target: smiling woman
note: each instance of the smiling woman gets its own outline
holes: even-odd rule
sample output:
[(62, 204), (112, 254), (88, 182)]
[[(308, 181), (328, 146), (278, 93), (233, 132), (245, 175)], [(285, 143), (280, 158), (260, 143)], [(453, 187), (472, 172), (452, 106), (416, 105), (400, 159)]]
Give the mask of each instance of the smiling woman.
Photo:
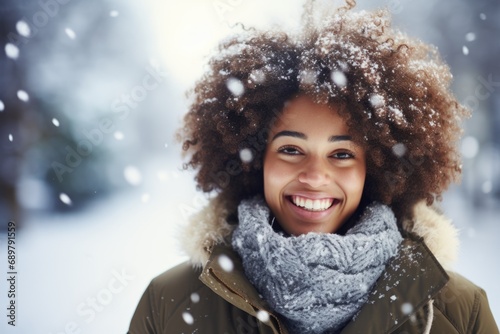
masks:
[(433, 206), (450, 183), (460, 176), (460, 161), (456, 148), (461, 121), (468, 113), (449, 90), (451, 74), (434, 49), (391, 28), (387, 11), (353, 13), (353, 1), (333, 11), (326, 21), (314, 25), (314, 0), (306, 3), (303, 28), (296, 36), (280, 31), (252, 30), (221, 43), (218, 54), (209, 61), (209, 69), (192, 91), (193, 99), (179, 136), (188, 159), (185, 167), (195, 169), (198, 188), (211, 196), (210, 204), (191, 219), (182, 242), (191, 259), (153, 279), (140, 301), (130, 326), (130, 333), (419, 333), (498, 333), (484, 291), (466, 279), (449, 270), (456, 250), (456, 231), (447, 219)]
[(327, 106), (314, 103), (311, 99), (305, 96), (300, 96), (289, 103), (284, 109), (280, 120), (270, 132), (270, 138), (264, 157), (263, 173), (264, 177), (264, 192), (266, 203), (274, 214), (279, 225), (289, 234), (298, 235), (310, 232), (322, 232), (329, 233), (336, 232), (357, 209), (362, 197), (366, 173), (366, 165), (364, 148), (353, 141), (345, 121), (340, 117), (335, 109), (331, 109)]

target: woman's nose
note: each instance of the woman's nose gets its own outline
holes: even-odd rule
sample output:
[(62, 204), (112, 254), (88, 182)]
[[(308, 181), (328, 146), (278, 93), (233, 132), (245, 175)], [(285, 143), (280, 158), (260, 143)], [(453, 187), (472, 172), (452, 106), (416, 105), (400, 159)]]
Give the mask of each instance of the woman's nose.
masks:
[(307, 184), (312, 187), (317, 188), (329, 184), (331, 180), (330, 169), (327, 162), (320, 158), (310, 157), (303, 166), (303, 169), (300, 173), (298, 178), (299, 182)]

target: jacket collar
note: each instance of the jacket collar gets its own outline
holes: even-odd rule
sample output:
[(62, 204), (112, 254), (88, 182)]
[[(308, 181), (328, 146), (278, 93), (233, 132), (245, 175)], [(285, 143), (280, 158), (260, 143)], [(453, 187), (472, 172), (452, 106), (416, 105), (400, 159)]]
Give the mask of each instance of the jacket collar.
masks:
[[(436, 295), (449, 279), (445, 271), (428, 248), (419, 237), (410, 234), (402, 243), (398, 255), (388, 264), (384, 273), (376, 283), (368, 300), (355, 318), (342, 330), (341, 334), (368, 333), (384, 333), (391, 332), (409, 319), (413, 309), (419, 309)], [(259, 314), (269, 315), (269, 319), (264, 322), (271, 327), (274, 333), (284, 334), (288, 332), (279, 318), (270, 308), (266, 301), (261, 298), (256, 290), (245, 276), (240, 257), (228, 246), (218, 245), (213, 248), (211, 255), (202, 272), (200, 279), (216, 293), (233, 305), (260, 319)], [(232, 264), (232, 268), (225, 267), (224, 262)]]
[(287, 334), (288, 332), (276, 315), (271, 309), (266, 301), (261, 298), (258, 292), (245, 276), (240, 256), (231, 248), (223, 245), (217, 245), (212, 250), (211, 255), (200, 276), (200, 280), (217, 294), (233, 305), (261, 320), (273, 330), (273, 333)]

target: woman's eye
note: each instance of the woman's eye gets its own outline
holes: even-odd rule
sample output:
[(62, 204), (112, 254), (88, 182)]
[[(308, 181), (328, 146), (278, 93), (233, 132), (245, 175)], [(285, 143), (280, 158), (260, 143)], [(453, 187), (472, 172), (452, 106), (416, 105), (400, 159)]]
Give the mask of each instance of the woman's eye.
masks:
[(339, 152), (332, 154), (332, 158), (333, 157), (337, 159), (349, 159), (354, 158), (354, 154), (353, 154), (349, 152)]
[(302, 153), (295, 147), (287, 146), (286, 146), (278, 149), (278, 152), (281, 153), (288, 155), (298, 155)]

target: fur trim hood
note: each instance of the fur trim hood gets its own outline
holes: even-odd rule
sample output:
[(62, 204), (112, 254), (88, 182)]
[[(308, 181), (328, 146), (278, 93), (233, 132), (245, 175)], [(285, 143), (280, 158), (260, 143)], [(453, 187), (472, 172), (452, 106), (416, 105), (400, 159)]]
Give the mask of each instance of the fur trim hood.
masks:
[[(200, 211), (192, 216), (187, 225), (183, 230), (180, 240), (184, 253), (189, 256), (191, 263), (195, 266), (203, 266), (208, 260), (211, 248), (215, 245), (226, 242), (235, 227), (226, 222), (227, 211), (215, 197)], [(403, 222), (403, 229), (408, 232), (413, 233), (423, 238), (425, 243), (440, 263), (446, 270), (450, 270), (457, 258), (459, 242), (457, 229), (453, 226), (452, 222), (435, 208), (427, 206), (423, 201), (414, 206), (414, 218), (412, 222)]]

